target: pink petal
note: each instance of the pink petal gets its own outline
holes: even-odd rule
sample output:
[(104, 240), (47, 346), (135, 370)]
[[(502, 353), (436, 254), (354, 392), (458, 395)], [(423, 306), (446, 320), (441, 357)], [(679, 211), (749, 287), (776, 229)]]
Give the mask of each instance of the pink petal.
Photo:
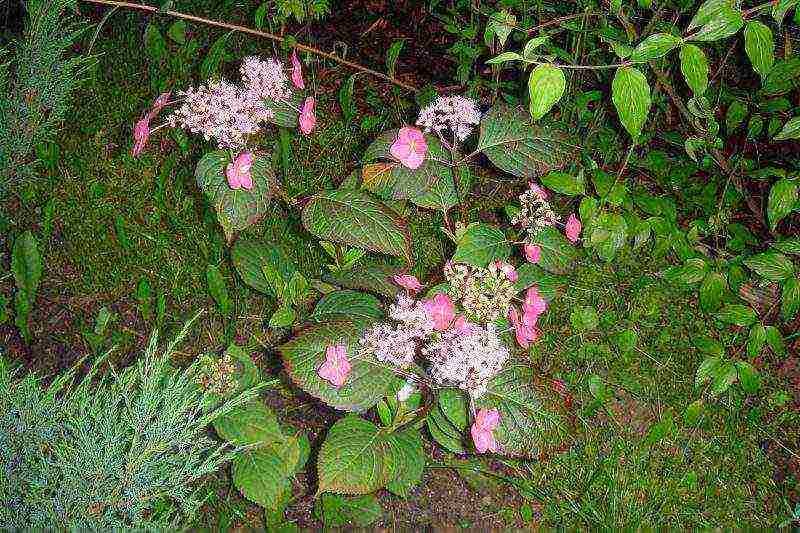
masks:
[(453, 303), (448, 296), (442, 293), (437, 293), (432, 300), (423, 302), (423, 306), (428, 316), (434, 323), (434, 328), (438, 331), (445, 331), (449, 328), (455, 317), (455, 311)]
[(398, 286), (405, 288), (408, 292), (414, 293), (420, 290), (422, 286), (418, 279), (412, 275), (394, 275), (393, 280)]
[(531, 322), (531, 315), (523, 315), (523, 319), (521, 322), (516, 308), (510, 307), (508, 313), (508, 317), (515, 331), (515, 336), (519, 345), (524, 348), (528, 348), (530, 344), (538, 339), (538, 331), (535, 327), (535, 317), (533, 317), (533, 325)]
[(546, 311), (547, 303), (545, 299), (540, 295), (536, 286), (532, 286), (527, 290), (525, 298), (523, 302), (523, 311), (526, 313), (530, 313), (537, 316)]
[(291, 55), (292, 71), (291, 77), (292, 81), (296, 88), (302, 89), (306, 88), (304, 82), (302, 75), (302, 67), (298, 57), (296, 49), (293, 50)]
[(343, 345), (336, 345), (326, 347), (326, 360), (321, 366), (318, 371), (318, 375), (338, 388), (344, 384), (352, 368), (346, 356), (346, 347)]
[(398, 132), (397, 138), (390, 148), (390, 153), (406, 167), (412, 169), (416, 169), (420, 167), (424, 161), (427, 150), (427, 144), (423, 134), (419, 129), (408, 127), (403, 127)]
[(169, 99), (171, 96), (171, 92), (167, 92), (163, 93), (154, 101), (153, 106), (150, 112), (151, 118), (157, 115), (169, 101)]
[(524, 247), (524, 251), (526, 259), (531, 263), (536, 264), (540, 261), (541, 257), (541, 249), (538, 245), (532, 244), (526, 244)]
[(469, 336), (476, 332), (476, 325), (471, 323), (462, 315), (456, 318), (453, 324), (453, 328), (459, 335), (464, 336)]
[(544, 200), (548, 199), (548, 193), (541, 187), (537, 184), (536, 184), (532, 182), (530, 184), (529, 182), (530, 189), (532, 192), (540, 198)]
[(494, 409), (480, 409), (476, 416), (476, 423), (482, 428), (489, 431), (493, 431), (498, 426), (500, 418), (499, 410), (492, 408)]
[(565, 228), (565, 232), (567, 239), (574, 243), (578, 241), (581, 231), (582, 227), (580, 222), (577, 218), (574, 213), (569, 215)]
[(146, 145), (149, 138), (150, 132), (149, 122), (151, 117), (146, 116), (135, 123), (133, 132), (135, 142), (132, 151), (132, 155), (137, 158)]
[(471, 434), (477, 453), (485, 453), (488, 451), (494, 451), (497, 447), (493, 434), (489, 431), (483, 430), (474, 424), (471, 428)]
[(236, 167), (235, 161), (226, 165), (226, 175), (227, 181), (231, 189), (237, 190), (237, 189), (241, 188), (241, 177)]
[(405, 159), (401, 160), (401, 163), (405, 166), (410, 169), (415, 170), (420, 167), (423, 163), (425, 159), (425, 154), (416, 151), (412, 151)]
[(305, 135), (309, 135), (316, 125), (315, 104), (315, 99), (312, 97), (307, 97), (304, 102), (303, 106), (301, 108), (301, 112), (298, 120), (300, 129)]

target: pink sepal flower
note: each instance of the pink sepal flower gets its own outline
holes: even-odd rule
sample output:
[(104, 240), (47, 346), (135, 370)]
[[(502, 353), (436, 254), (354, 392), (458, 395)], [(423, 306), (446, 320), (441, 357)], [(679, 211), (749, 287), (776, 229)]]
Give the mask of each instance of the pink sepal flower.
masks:
[(148, 141), (150, 134), (150, 128), (149, 124), (150, 118), (149, 114), (135, 123), (133, 132), (134, 134), (134, 145), (131, 153), (133, 157), (138, 157), (145, 147)]
[(312, 97), (307, 97), (304, 102), (300, 110), (299, 123), (300, 130), (306, 135), (310, 134), (313, 130), (316, 124), (315, 105), (315, 99)]
[(580, 222), (574, 213), (569, 215), (565, 228), (565, 233), (568, 240), (573, 243), (577, 242), (579, 238), (581, 232), (582, 226)]
[(442, 293), (437, 293), (433, 299), (423, 302), (423, 307), (429, 319), (433, 321), (435, 330), (440, 331), (446, 331), (452, 323), (455, 317), (455, 313), (454, 304), (448, 296)]
[(399, 286), (405, 289), (410, 293), (416, 293), (423, 287), (419, 281), (415, 276), (411, 275), (393, 275), (393, 281)]
[(540, 246), (533, 244), (524, 244), (524, 253), (527, 260), (531, 263), (536, 264), (540, 262), (541, 256), (541, 250)]
[(530, 344), (538, 339), (538, 331), (536, 327), (536, 315), (529, 314), (523, 315), (523, 320), (520, 320), (519, 314), (516, 308), (513, 306), (509, 308), (508, 317), (515, 331), (515, 336), (519, 345), (524, 348), (528, 348)]
[(291, 79), (295, 87), (299, 89), (304, 89), (305, 86), (302, 74), (302, 67), (299, 58), (298, 59), (296, 48), (292, 52), (290, 59), (292, 64), (292, 68)]
[(500, 450), (495, 439), (493, 432), (499, 424), (500, 416), (498, 409), (480, 409), (477, 414), (474, 422), (471, 428), (471, 435), (478, 453), (485, 453), (488, 451), (495, 453)]
[(540, 315), (547, 309), (547, 301), (540, 295), (537, 286), (532, 286), (527, 291), (522, 307), (525, 314), (532, 314), (538, 317)]
[(393, 143), (390, 148), (390, 153), (404, 166), (412, 170), (420, 167), (424, 161), (427, 150), (427, 145), (423, 133), (418, 129), (410, 127), (404, 127), (399, 130), (397, 139)]
[(171, 92), (167, 92), (163, 93), (154, 101), (152, 108), (148, 114), (152, 118), (156, 116), (164, 107), (168, 103), (171, 96)]
[(470, 322), (462, 315), (459, 315), (455, 320), (453, 324), (453, 328), (459, 335), (464, 336), (469, 336), (476, 332), (476, 325)]
[(501, 260), (495, 261), (495, 265), (499, 270), (503, 272), (507, 279), (513, 283), (517, 281), (518, 275), (516, 271), (514, 266)]
[(548, 194), (545, 189), (537, 184), (530, 182), (529, 185), (531, 191), (540, 198), (544, 200), (548, 199)]
[(352, 368), (350, 363), (347, 358), (345, 345), (333, 345), (326, 348), (326, 360), (318, 370), (318, 375), (323, 379), (328, 381), (337, 388), (341, 387), (345, 382)]
[(226, 175), (229, 186), (234, 190), (242, 188), (249, 190), (253, 189), (253, 184), (251, 170), (254, 160), (254, 155), (249, 152), (242, 152), (235, 158), (233, 162), (229, 163), (226, 168)]

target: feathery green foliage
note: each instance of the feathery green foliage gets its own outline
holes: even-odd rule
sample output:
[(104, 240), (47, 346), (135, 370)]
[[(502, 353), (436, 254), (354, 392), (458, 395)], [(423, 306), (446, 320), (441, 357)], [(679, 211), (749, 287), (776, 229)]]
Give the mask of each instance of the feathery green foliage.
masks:
[(169, 361), (177, 345), (186, 336), (188, 325), (164, 351), (157, 350), (157, 334), (153, 335), (145, 352), (134, 365), (120, 371), (98, 372), (105, 358), (99, 358), (85, 377), (76, 381), (74, 369), (58, 377), (48, 387), (35, 375), (18, 376), (0, 357), (0, 530), (57, 529), (100, 530), (172, 527), (188, 518), (199, 506), (196, 482), (231, 458), (235, 450), (210, 438), (206, 429), (215, 419), (254, 397), (255, 388), (219, 406), (197, 383), (196, 365), (180, 371), (171, 367)]
[(74, 5), (74, 0), (28, 0), (24, 5), (27, 15), (24, 36), (4, 54), (0, 52), (0, 196), (8, 187), (34, 176), (32, 154), (36, 147), (51, 139), (59, 123), (64, 119), (70, 103), (70, 95), (80, 83), (85, 70), (92, 62), (92, 58), (80, 56), (66, 58), (65, 53), (73, 44), (84, 28), (72, 22), (66, 11)]

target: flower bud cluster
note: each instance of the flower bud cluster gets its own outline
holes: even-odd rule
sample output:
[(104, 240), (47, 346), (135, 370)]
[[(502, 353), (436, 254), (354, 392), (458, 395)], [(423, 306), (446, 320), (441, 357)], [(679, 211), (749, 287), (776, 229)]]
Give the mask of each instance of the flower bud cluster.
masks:
[(440, 135), (446, 130), (451, 131), (459, 141), (463, 141), (469, 137), (475, 126), (479, 124), (481, 119), (481, 113), (474, 99), (460, 96), (439, 97), (431, 104), (421, 110), (416, 124), (424, 128), (426, 133), (435, 132)]
[(517, 291), (507, 275), (494, 261), (486, 268), (479, 268), (451, 262), (445, 266), (444, 273), (446, 279), (450, 286), (450, 293), (461, 305), (467, 317), (480, 323), (493, 322), (500, 318), (505, 317)]
[(521, 207), (520, 211), (512, 217), (512, 224), (520, 226), (527, 234), (531, 238), (535, 238), (542, 229), (549, 226), (554, 226), (557, 222), (559, 218), (552, 208), (545, 193), (538, 187), (531, 187), (519, 196)]

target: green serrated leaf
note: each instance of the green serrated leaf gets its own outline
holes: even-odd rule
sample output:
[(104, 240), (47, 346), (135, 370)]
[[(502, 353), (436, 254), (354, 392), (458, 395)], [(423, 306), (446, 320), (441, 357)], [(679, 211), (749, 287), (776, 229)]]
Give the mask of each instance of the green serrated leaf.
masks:
[(585, 194), (585, 179), (581, 173), (575, 176), (561, 171), (551, 171), (540, 179), (542, 185), (559, 193), (571, 196), (581, 195)]
[(625, 128), (634, 140), (638, 139), (648, 116), (651, 104), (650, 88), (646, 78), (640, 71), (633, 67), (619, 67), (612, 83), (612, 99), (618, 113), (620, 120)]
[(214, 428), (219, 437), (230, 443), (240, 446), (274, 442), (283, 440), (284, 435), (273, 411), (259, 400), (255, 400), (235, 408), (214, 420)]
[(528, 84), (530, 100), (530, 113), (534, 120), (539, 120), (560, 100), (564, 93), (566, 86), (566, 79), (562, 70), (556, 66), (549, 64), (542, 64), (535, 67), (530, 76)]
[(263, 154), (256, 154), (251, 170), (253, 185), (252, 189), (233, 189), (229, 186), (225, 173), (225, 168), (230, 161), (230, 156), (224, 150), (216, 150), (206, 154), (198, 163), (195, 172), (198, 185), (215, 209), (220, 223), (225, 233), (228, 243), (232, 241), (234, 234), (256, 223), (266, 214), (272, 195), (273, 185), (276, 179), (270, 164), (269, 157)]
[[(359, 343), (361, 328), (352, 322), (338, 321), (311, 326), (287, 343), (279, 347), (284, 363), (286, 371), (294, 383), (311, 395), (340, 410), (361, 412), (373, 406), (388, 393), (397, 380), (392, 365), (378, 361), (372, 354), (362, 351)], [(328, 346), (345, 344), (347, 356), (352, 368), (344, 385), (338, 388), (320, 377), (317, 372), (326, 359), (325, 353)]]
[(311, 233), (321, 239), (362, 248), (367, 250), (406, 258), (411, 263), (410, 236), (406, 221), (400, 217), (376, 198), (365, 191), (351, 190), (333, 190), (320, 192), (311, 197), (303, 209), (302, 216), (303, 225)]
[(708, 83), (709, 67), (707, 58), (703, 51), (698, 47), (692, 44), (686, 44), (681, 47), (680, 54), (681, 70), (687, 83), (695, 97), (702, 96), (706, 91), (708, 87)]
[(575, 146), (573, 141), (563, 128), (555, 124), (531, 124), (531, 114), (522, 107), (510, 107), (503, 104), (497, 104), (481, 120), (480, 134), (477, 150), (483, 152), (493, 164), (502, 170), (521, 178), (538, 177), (550, 170), (562, 168), (567, 162)]
[(317, 463), (318, 475), (318, 493), (329, 492), (344, 494), (369, 494), (381, 488), (387, 483), (392, 472), (386, 463), (383, 447), (384, 445), (380, 430), (377, 426), (357, 416), (349, 415), (336, 422), (330, 429), (320, 449)]
[(374, 296), (366, 293), (348, 290), (342, 290), (327, 294), (317, 303), (313, 315), (314, 319), (320, 323), (335, 318), (346, 317), (356, 319), (375, 320), (383, 318), (385, 314), (381, 307), (380, 301)]
[(479, 267), (486, 267), (490, 261), (507, 259), (511, 253), (511, 249), (509, 243), (501, 230), (482, 223), (470, 225), (464, 234), (459, 239), (456, 250), (452, 258), (452, 262), (464, 263)]
[(658, 33), (649, 36), (636, 47), (630, 57), (633, 62), (645, 62), (660, 58), (681, 45), (683, 39), (666, 33)]
[(251, 287), (265, 294), (275, 297), (282, 298), (287, 284), (298, 270), (279, 243), (249, 238), (242, 238), (237, 240), (231, 251), (232, 262), (242, 280)]

